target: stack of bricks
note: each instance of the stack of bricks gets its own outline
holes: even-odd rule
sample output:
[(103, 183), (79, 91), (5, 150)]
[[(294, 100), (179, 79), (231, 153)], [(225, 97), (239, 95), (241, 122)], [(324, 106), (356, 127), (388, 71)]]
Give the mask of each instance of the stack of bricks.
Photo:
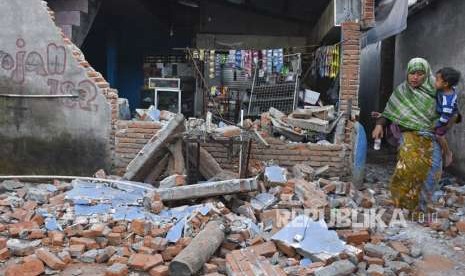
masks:
[(360, 74), (360, 40), (361, 32), (359, 23), (351, 22), (346, 22), (342, 24), (342, 35), (343, 39), (342, 46), (342, 55), (341, 78), (341, 86), (339, 98), (340, 98), (340, 110), (347, 112), (349, 107), (349, 100), (352, 104), (352, 110), (358, 109), (358, 98)]
[[(347, 144), (330, 144), (326, 145), (310, 144), (301, 143), (297, 144), (289, 144), (273, 137), (267, 137), (265, 138), (271, 147), (268, 148), (260, 144), (253, 143), (250, 159), (250, 162), (263, 161), (268, 161), (272, 160), (281, 166), (289, 168), (300, 163), (305, 163), (315, 168), (317, 168), (328, 165), (329, 169), (326, 173), (327, 176), (338, 176), (342, 177), (348, 175), (349, 150)], [(238, 153), (233, 156), (229, 156), (227, 147), (219, 144), (213, 144), (211, 143), (202, 145), (220, 164), (222, 168), (234, 171), (238, 171)], [(233, 154), (239, 150), (234, 149)]]
[(123, 175), (129, 162), (132, 161), (141, 150), (162, 127), (162, 126), (159, 122), (145, 121), (117, 121), (115, 144), (115, 163), (114, 161), (115, 173), (118, 175)]
[(367, 29), (375, 27), (376, 22), (375, 21), (375, 0), (363, 0), (362, 3), (362, 17), (361, 24), (363, 29)]

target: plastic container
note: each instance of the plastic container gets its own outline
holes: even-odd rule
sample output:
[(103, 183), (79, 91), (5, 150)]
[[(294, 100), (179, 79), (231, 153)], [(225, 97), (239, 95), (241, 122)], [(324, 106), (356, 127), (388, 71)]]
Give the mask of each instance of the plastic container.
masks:
[(374, 150), (380, 150), (381, 146), (381, 139), (375, 139), (374, 144)]

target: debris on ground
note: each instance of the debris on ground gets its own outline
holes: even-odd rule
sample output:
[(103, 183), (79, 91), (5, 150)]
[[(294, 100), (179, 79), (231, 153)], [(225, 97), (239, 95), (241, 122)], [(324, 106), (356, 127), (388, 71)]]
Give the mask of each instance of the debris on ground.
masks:
[[(157, 188), (143, 183), (131, 182), (102, 182), (101, 178), (95, 181), (77, 179), (71, 182), (55, 181), (44, 183), (32, 183), (9, 180), (2, 182), (0, 187), (4, 192), (0, 197), (1, 224), (0, 257), (3, 263), (0, 267), (2, 275), (54, 275), (81, 264), (83, 271), (87, 265), (104, 266), (105, 275), (129, 275), (134, 272), (158, 275), (353, 275), (408, 275), (427, 266), (426, 260), (436, 260), (413, 238), (410, 230), (395, 225), (384, 228), (373, 228), (351, 223), (342, 225), (330, 221), (326, 218), (315, 219), (315, 213), (341, 212), (348, 208), (388, 208), (383, 182), (372, 178), (373, 186), (359, 190), (349, 183), (338, 178), (324, 179), (315, 175), (318, 169), (300, 164), (288, 170), (275, 166), (264, 166), (263, 174), (251, 179), (204, 182), (198, 184)], [(463, 254), (465, 247), (465, 189), (454, 181), (448, 181), (436, 198), (445, 205), (437, 209), (438, 218), (425, 225), (415, 224), (431, 233), (431, 238), (450, 240), (456, 254)], [(346, 215), (347, 220), (357, 219)]]

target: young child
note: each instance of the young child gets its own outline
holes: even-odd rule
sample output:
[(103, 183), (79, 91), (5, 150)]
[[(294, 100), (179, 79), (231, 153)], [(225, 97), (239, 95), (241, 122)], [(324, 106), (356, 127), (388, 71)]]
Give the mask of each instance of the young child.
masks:
[(445, 167), (449, 166), (452, 162), (452, 153), (449, 148), (445, 135), (452, 124), (451, 119), (457, 115), (457, 124), (460, 120), (460, 114), (458, 113), (457, 100), (458, 96), (455, 87), (459, 82), (461, 75), (459, 71), (449, 67), (446, 67), (439, 70), (436, 74), (436, 80), (435, 85), (437, 90), (437, 94), (436, 98), (437, 102), (437, 112), (439, 113), (440, 117), (435, 126), (435, 133), (438, 141), (442, 148), (443, 158)]

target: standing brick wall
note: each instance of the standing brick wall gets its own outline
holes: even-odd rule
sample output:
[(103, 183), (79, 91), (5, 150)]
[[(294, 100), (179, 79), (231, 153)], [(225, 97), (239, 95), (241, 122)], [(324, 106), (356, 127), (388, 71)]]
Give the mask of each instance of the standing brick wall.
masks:
[(340, 97), (340, 110), (348, 112), (348, 106), (349, 100), (352, 100), (352, 110), (358, 109), (358, 99), (360, 75), (360, 36), (361, 38), (360, 24), (353, 22), (342, 23), (342, 55), (341, 78), (341, 85), (339, 99)]
[[(269, 137), (265, 138), (270, 145), (269, 149), (261, 144), (252, 143), (251, 162), (261, 161), (264, 162), (272, 160), (281, 166), (288, 168), (300, 163), (304, 163), (315, 168), (321, 167), (327, 165), (331, 168), (326, 173), (327, 176), (338, 176), (342, 177), (347, 176), (349, 172), (348, 167), (349, 154), (348, 145), (344, 144), (339, 145), (335, 144), (328, 145), (308, 144), (303, 143), (293, 144), (289, 144), (276, 138)], [(210, 144), (201, 145), (221, 164), (222, 168), (238, 172), (238, 155), (239, 147), (235, 148), (231, 154), (228, 153), (228, 148), (219, 144)]]
[(375, 27), (376, 22), (375, 21), (375, 0), (362, 0), (362, 5), (361, 24), (363, 29), (366, 29)]
[(118, 120), (116, 124), (115, 139), (115, 149), (114, 172), (118, 175), (123, 175), (129, 162), (136, 157), (137, 154), (147, 143), (162, 127), (162, 126), (159, 122), (131, 121)]

